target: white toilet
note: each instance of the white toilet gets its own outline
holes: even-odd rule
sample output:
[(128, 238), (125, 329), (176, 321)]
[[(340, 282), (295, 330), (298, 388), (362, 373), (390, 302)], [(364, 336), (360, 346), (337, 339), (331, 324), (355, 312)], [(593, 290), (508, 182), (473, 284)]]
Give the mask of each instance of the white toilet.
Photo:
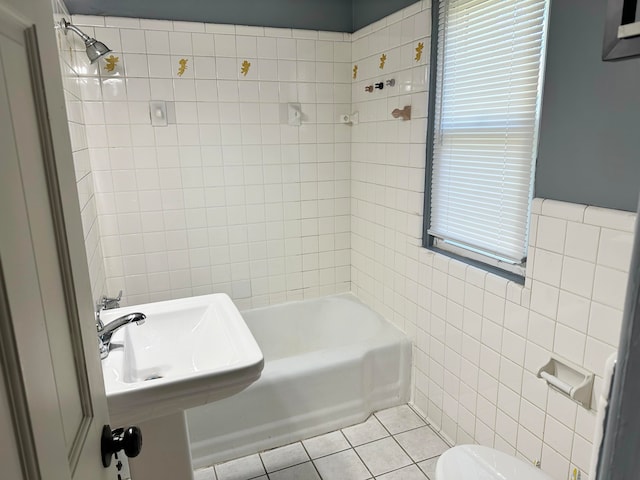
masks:
[(515, 457), (485, 446), (475, 445), (459, 445), (448, 450), (440, 456), (436, 466), (436, 480), (554, 480), (538, 468)]

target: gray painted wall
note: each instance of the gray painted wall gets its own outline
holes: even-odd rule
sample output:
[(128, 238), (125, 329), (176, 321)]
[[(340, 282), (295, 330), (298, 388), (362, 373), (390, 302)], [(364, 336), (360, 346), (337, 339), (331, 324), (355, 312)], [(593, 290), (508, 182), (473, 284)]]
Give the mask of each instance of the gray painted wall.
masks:
[(64, 0), (71, 14), (102, 15), (218, 23), (347, 32), (352, 32), (404, 7), (416, 2), (418, 0), (177, 0)]
[(541, 197), (631, 211), (636, 211), (640, 189), (640, 57), (613, 62), (603, 62), (601, 58), (606, 0), (551, 0), (551, 7), (539, 150), (535, 188), (537, 197)]
[(349, 32), (352, 25), (352, 15), (351, 0), (64, 0), (71, 14), (83, 14), (117, 16), (230, 24), (293, 28)]
[(418, 0), (352, 0), (353, 4), (353, 32), (376, 21), (386, 16), (410, 5)]

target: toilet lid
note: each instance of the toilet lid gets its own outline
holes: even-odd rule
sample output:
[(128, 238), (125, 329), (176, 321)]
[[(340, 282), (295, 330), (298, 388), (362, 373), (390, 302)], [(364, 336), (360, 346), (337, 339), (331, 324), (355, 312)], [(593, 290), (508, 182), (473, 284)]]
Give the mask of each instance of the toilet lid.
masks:
[(553, 479), (537, 468), (517, 458), (494, 449), (478, 445), (460, 445), (452, 448), (442, 454), (437, 463), (436, 470), (436, 480), (548, 480)]

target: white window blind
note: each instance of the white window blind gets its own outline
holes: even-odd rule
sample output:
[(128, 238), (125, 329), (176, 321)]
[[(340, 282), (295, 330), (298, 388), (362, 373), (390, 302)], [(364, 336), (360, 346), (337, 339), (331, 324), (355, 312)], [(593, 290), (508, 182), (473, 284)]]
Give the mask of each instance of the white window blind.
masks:
[(541, 94), (547, 10), (547, 0), (441, 0), (439, 9), (437, 80), (435, 101), (429, 234), (450, 244), (502, 261), (514, 264), (522, 263), (525, 257), (534, 173)]

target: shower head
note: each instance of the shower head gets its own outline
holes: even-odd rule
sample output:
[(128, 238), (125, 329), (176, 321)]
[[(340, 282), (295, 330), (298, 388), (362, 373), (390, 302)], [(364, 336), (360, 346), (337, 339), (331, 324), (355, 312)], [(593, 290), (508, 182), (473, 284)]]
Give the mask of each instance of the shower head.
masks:
[(111, 51), (105, 44), (87, 35), (74, 25), (68, 22), (64, 18), (55, 26), (61, 29), (66, 34), (69, 29), (78, 35), (85, 42), (86, 54), (92, 64), (96, 62), (101, 57)]
[(85, 42), (86, 49), (86, 53), (92, 64), (101, 57), (112, 51), (105, 44), (92, 38), (89, 42)]

